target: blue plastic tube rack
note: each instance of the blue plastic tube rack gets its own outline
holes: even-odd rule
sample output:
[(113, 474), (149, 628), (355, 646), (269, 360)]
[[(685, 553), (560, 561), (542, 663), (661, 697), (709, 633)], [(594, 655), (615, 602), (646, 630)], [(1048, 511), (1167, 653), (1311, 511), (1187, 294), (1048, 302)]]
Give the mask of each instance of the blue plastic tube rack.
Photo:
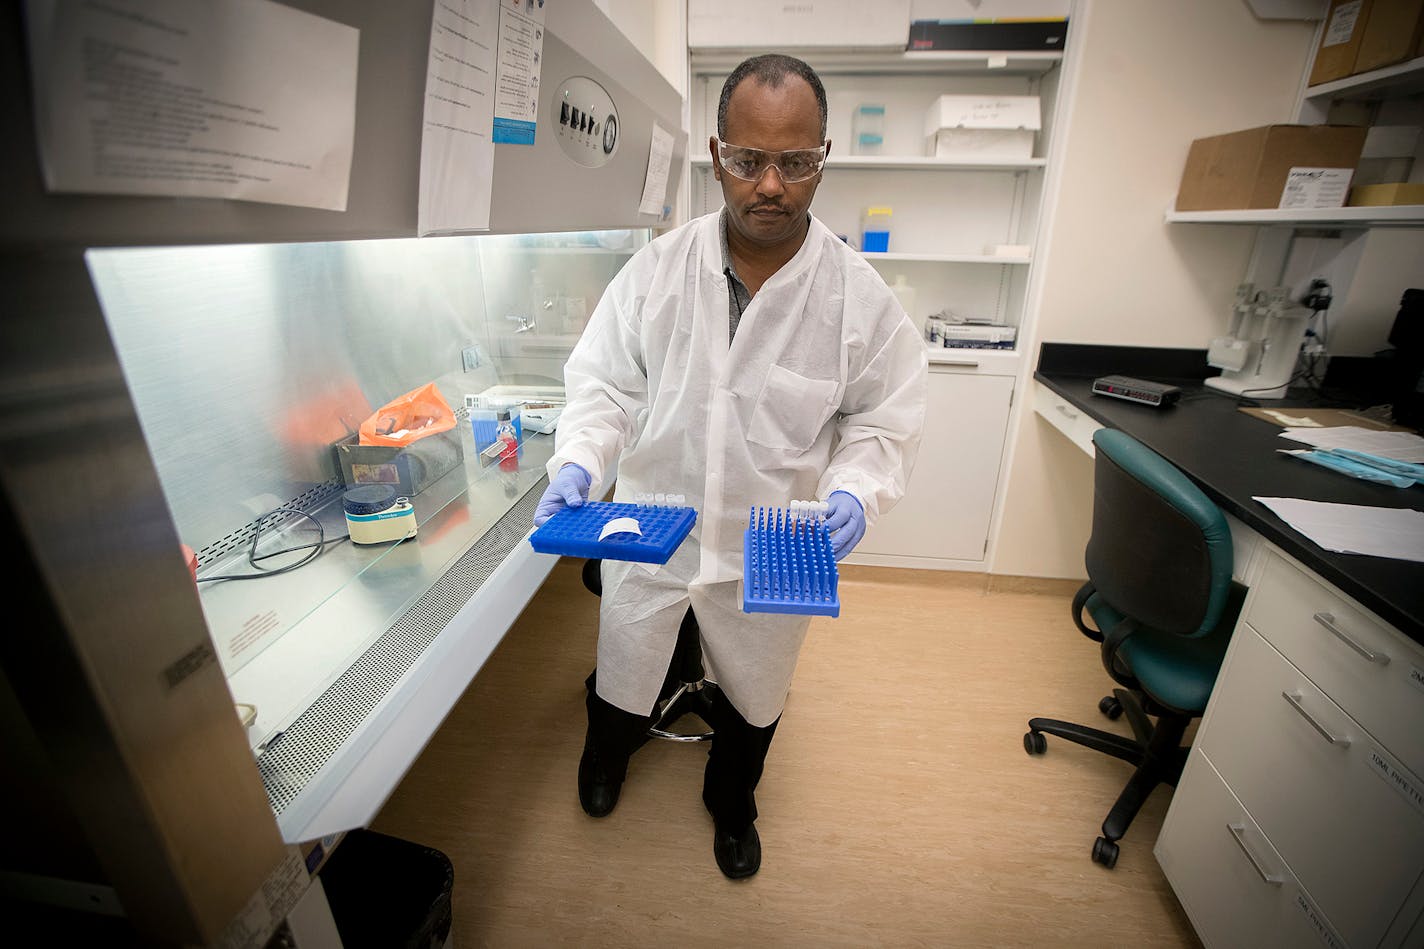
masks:
[[(690, 532), (696, 520), (696, 510), (690, 507), (635, 503), (589, 501), (579, 508), (563, 508), (530, 535), (530, 544), (536, 552), (575, 557), (665, 564)], [(639, 522), (642, 534), (618, 533), (601, 540), (598, 536), (607, 522), (621, 517), (631, 517)]]
[(838, 592), (838, 572), (828, 530), (822, 517), (788, 509), (753, 507), (744, 540), (743, 611), (748, 612), (838, 616), (840, 608)]

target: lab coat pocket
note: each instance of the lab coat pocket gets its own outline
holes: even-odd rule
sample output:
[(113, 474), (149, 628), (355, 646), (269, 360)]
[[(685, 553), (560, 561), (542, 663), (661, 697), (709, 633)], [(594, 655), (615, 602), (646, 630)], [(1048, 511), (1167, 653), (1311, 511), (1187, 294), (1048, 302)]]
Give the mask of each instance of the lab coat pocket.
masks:
[(749, 424), (747, 438), (754, 443), (774, 449), (804, 451), (810, 447), (835, 409), (834, 398), (838, 388), (837, 381), (806, 378), (779, 365), (772, 365)]

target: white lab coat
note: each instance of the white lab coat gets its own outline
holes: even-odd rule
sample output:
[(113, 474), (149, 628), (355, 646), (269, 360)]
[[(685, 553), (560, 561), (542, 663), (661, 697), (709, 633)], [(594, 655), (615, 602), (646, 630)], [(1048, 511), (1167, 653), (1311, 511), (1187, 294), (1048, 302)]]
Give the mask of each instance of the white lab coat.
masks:
[(927, 362), (923, 338), (875, 270), (814, 218), (799, 252), (761, 287), (744, 312), (729, 348), (729, 289), (722, 265), (719, 210), (663, 235), (635, 254), (606, 290), (565, 367), (567, 405), (561, 417), (549, 475), (569, 461), (589, 470), (597, 497), (612, 463), (617, 462), (615, 500), (632, 502), (639, 493), (681, 493), (698, 514), (693, 532), (664, 566), (604, 561), (597, 680), (598, 695), (629, 712), (651, 712), (676, 642), (677, 628), (690, 601), (698, 617), (707, 673), (749, 723), (766, 727), (780, 715), (809, 620), (802, 616), (741, 612), (742, 538), (752, 506), (776, 506), (846, 490), (861, 501), (870, 524), (902, 496), (916, 455), (926, 410)]

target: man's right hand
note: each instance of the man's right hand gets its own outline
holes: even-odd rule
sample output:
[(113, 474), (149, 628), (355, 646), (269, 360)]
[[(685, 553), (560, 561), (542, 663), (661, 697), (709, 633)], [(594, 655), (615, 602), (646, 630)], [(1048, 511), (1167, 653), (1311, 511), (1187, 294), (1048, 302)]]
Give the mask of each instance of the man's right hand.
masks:
[(587, 500), (592, 481), (591, 476), (587, 471), (577, 464), (569, 463), (560, 468), (539, 501), (533, 520), (533, 525), (536, 529), (541, 526), (551, 517), (565, 507), (580, 508)]

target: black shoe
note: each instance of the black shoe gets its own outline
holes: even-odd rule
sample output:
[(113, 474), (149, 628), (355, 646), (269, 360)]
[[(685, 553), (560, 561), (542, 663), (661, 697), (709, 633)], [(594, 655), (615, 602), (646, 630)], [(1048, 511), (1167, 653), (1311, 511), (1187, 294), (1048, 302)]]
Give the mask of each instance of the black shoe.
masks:
[(730, 879), (741, 879), (757, 874), (761, 861), (761, 847), (758, 833), (754, 824), (749, 824), (743, 833), (735, 836), (725, 832), (719, 827), (714, 829), (714, 854), (718, 867)]
[(613, 778), (591, 748), (585, 747), (578, 768), (578, 793), (581, 805), (585, 812), (595, 818), (604, 817), (612, 811), (618, 802), (622, 782), (621, 778)]

